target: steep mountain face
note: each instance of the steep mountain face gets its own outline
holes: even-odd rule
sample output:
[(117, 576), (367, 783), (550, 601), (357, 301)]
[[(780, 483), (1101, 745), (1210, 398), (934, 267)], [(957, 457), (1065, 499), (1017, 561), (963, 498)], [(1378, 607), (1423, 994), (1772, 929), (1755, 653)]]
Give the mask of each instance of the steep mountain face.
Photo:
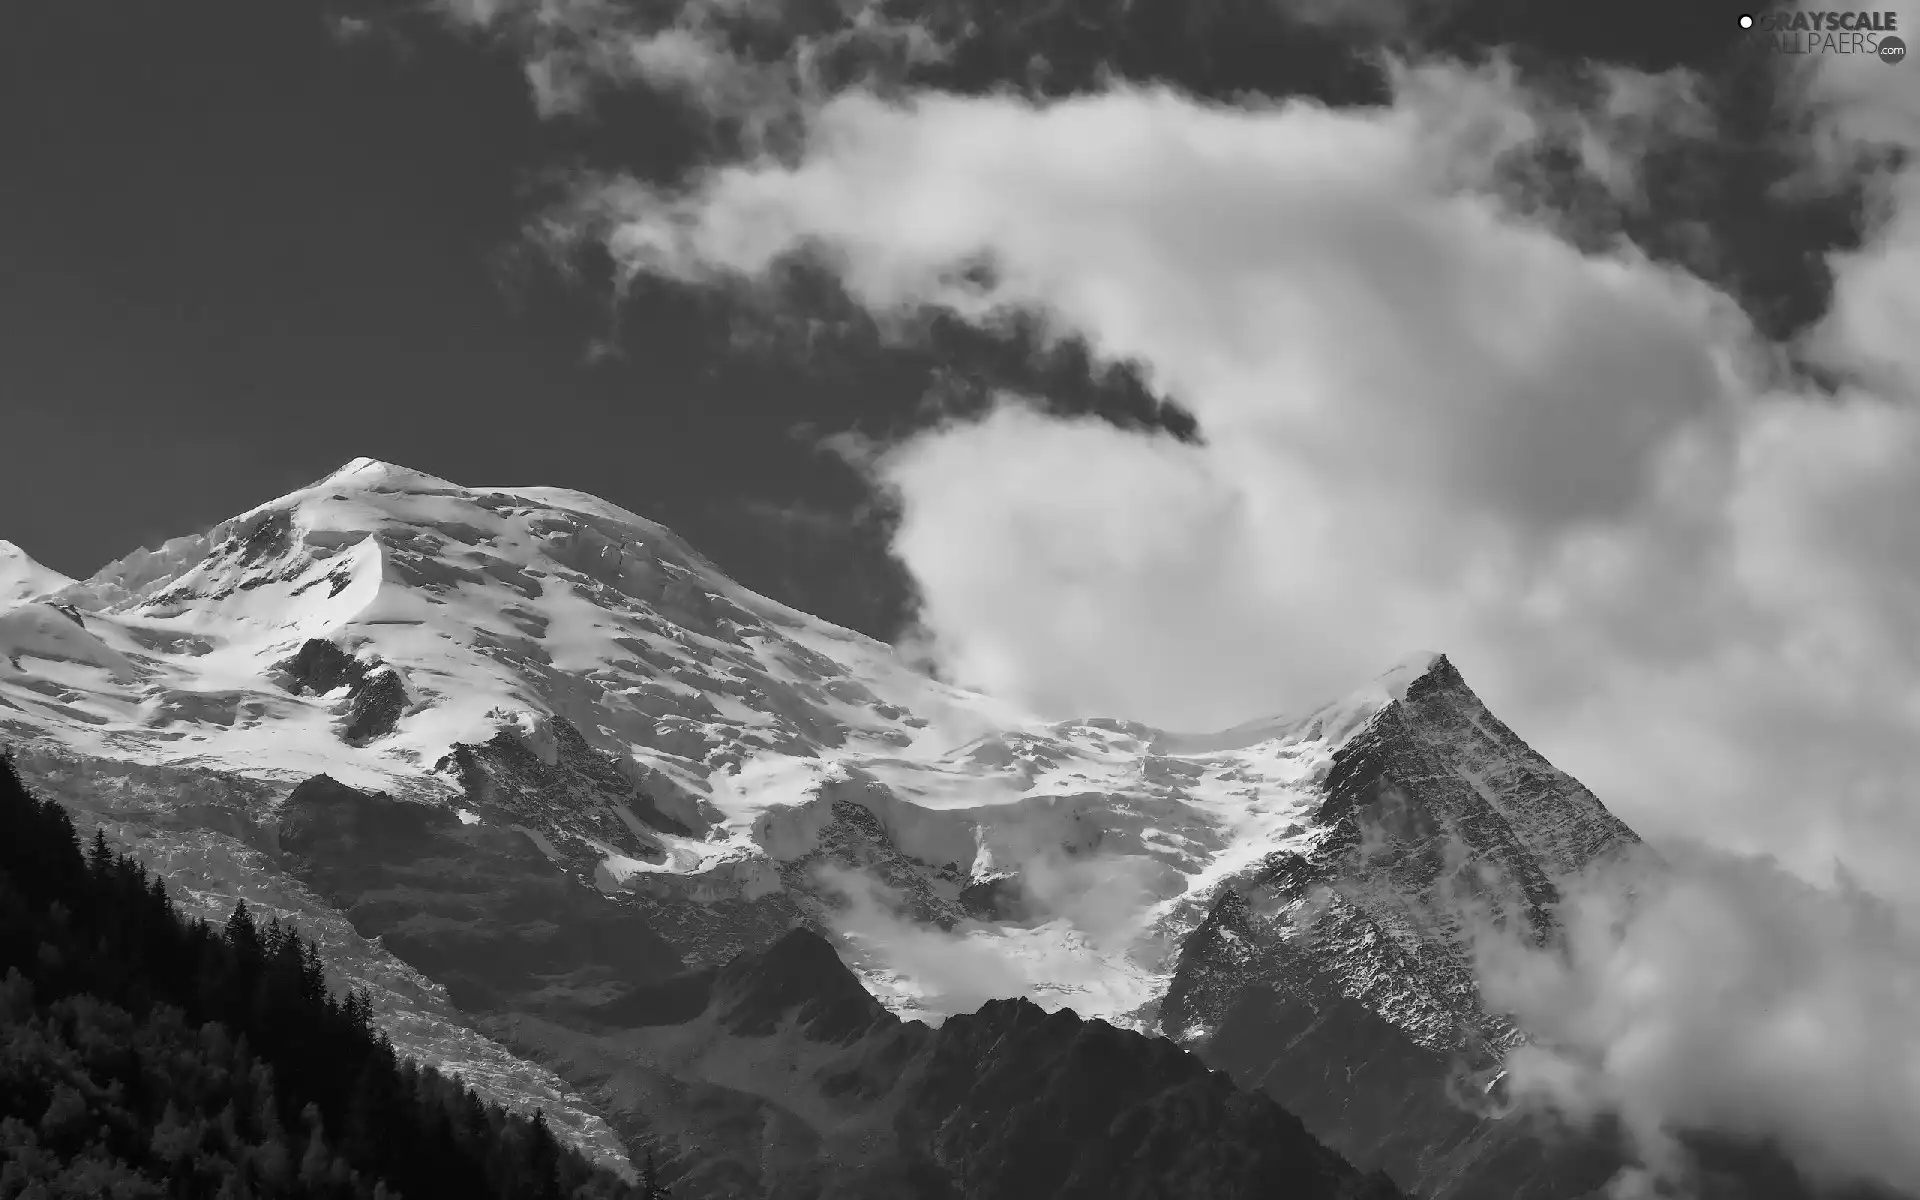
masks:
[[(390, 465), (359, 459), (308, 488), (0, 611), (0, 735), (23, 748), (22, 772), (93, 817), (214, 912), (236, 896), (315, 924), (345, 978), (381, 982), (395, 1039), (453, 1070), (495, 1079), (506, 1103), (548, 1103), (580, 1144), (660, 1145), (719, 1188), (727, 1149), (817, 1175), (822, 1124), (764, 1091), (784, 1060), (747, 1053), (724, 1081), (666, 1066), (616, 1085), (604, 1064), (658, 1051), (627, 1026), (690, 1028), (687, 974), (773, 948), (797, 924), (833, 935), (865, 991), (845, 1000), (952, 1026), (993, 998), (1166, 1035), (1290, 1108), (1350, 1158), (1423, 1190), (1470, 1196), (1487, 1178), (1537, 1180), (1561, 1168), (1534, 1153), (1530, 1131), (1470, 1111), (1516, 1033), (1477, 1000), (1471, 933), (1484, 920), (1548, 932), (1555, 879), (1633, 841), (1632, 833), (1491, 716), (1444, 657), (1422, 654), (1320, 711), (1208, 735), (1173, 734), (1106, 718), (1050, 723), (914, 673), (889, 648), (741, 589), (663, 528), (588, 495), (543, 488), (469, 489)], [(517, 1075), (477, 1029), (522, 1051)]]
[(1592, 1144), (1559, 1147), (1514, 1124), (1475, 1118), (1462, 1095), (1484, 1094), (1518, 1032), (1479, 1003), (1472, 958), (1475, 927), (1500, 921), (1544, 942), (1552, 933), (1557, 880), (1639, 841), (1591, 793), (1536, 754), (1485, 709), (1449, 662), (1438, 658), (1334, 754), (1313, 823), (1323, 832), (1310, 849), (1276, 852), (1225, 882), (1202, 925), (1186, 940), (1161, 1013), (1163, 1029), (1239, 1079), (1278, 1098), (1342, 1151), (1440, 1195), (1569, 1196), (1598, 1189), (1619, 1164), (1613, 1153)]
[[(670, 1145), (686, 1139), (680, 1186), (700, 1194), (756, 1195), (791, 1200), (928, 1200), (1060, 1198), (1364, 1197), (1385, 1200), (1400, 1194), (1383, 1177), (1368, 1178), (1317, 1142), (1277, 1103), (1237, 1087), (1167, 1042), (1016, 999), (996, 1001), (935, 1027), (900, 1020), (870, 997), (821, 936), (794, 929), (766, 949), (634, 995), (597, 1015), (608, 1022), (595, 1038), (533, 1018), (515, 1021), (515, 1034), (563, 1057), (617, 1045), (619, 1054), (599, 1057), (595, 1087), (618, 1112), (657, 1106), (656, 1134)], [(727, 1154), (710, 1153), (716, 1129), (732, 1137)]]

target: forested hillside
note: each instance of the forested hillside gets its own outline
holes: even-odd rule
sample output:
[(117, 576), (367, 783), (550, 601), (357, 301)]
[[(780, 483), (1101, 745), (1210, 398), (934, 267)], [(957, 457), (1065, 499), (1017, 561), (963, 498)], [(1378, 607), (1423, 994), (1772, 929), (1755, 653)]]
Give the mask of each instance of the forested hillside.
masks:
[(176, 1197), (422, 1200), (440, 1196), (505, 1200), (644, 1200), (652, 1188), (623, 1181), (557, 1143), (541, 1117), (530, 1120), (483, 1103), (458, 1081), (399, 1057), (372, 1025), (365, 995), (332, 996), (314, 945), (277, 923), (258, 928), (242, 903), (222, 930), (180, 919), (160, 882), (96, 835), (87, 851), (64, 809), (28, 795), (9, 759), (0, 756), (0, 1169), (0, 1200), (18, 1197)]

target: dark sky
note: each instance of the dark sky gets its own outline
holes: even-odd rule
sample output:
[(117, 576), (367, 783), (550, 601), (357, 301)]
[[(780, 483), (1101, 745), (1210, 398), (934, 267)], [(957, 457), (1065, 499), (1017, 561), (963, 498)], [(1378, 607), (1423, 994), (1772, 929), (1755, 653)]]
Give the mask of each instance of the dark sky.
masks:
[[(1195, 431), (1124, 371), (1097, 377), (1071, 349), (1042, 357), (1025, 338), (940, 327), (918, 345), (885, 347), (825, 294), (807, 300), (838, 332), (803, 353), (776, 337), (743, 349), (741, 331), (768, 333), (767, 323), (719, 300), (653, 288), (614, 308), (591, 262), (569, 283), (529, 249), (521, 232), (563, 170), (610, 166), (664, 179), (698, 160), (703, 136), (670, 100), (632, 92), (586, 121), (539, 121), (512, 52), (456, 36), (414, 13), (381, 37), (343, 45), (320, 6), (274, 0), (21, 0), (6, 9), (0, 64), (0, 532), (55, 569), (81, 576), (131, 549), (204, 526), (313, 479), (357, 454), (385, 458), (469, 484), (548, 484), (588, 490), (672, 524), (744, 582), (885, 637), (905, 612), (905, 586), (884, 556), (884, 522), (855, 473), (815, 442), (849, 428), (884, 438), (929, 418), (931, 392), (951, 411), (1002, 382), (1045, 393), (1054, 404), (1189, 436)], [(1847, 197), (1790, 215), (1754, 200), (1777, 170), (1765, 100), (1732, 56), (1737, 4), (1568, 5), (1536, 0), (1425, 7), (1420, 39), (1463, 52), (1511, 42), (1543, 72), (1590, 56), (1657, 68), (1685, 61), (1710, 69), (1729, 132), (1707, 155), (1695, 147), (1655, 180), (1661, 216), (1599, 215), (1736, 288), (1764, 319), (1789, 327), (1817, 306), (1820, 280), (1803, 249), (1844, 239), (1852, 217)], [(1358, 35), (1281, 20), (1271, 0), (1173, 0), (1120, 4), (928, 0), (931, 19), (981, 30), (931, 83), (976, 90), (1001, 83), (1038, 51), (1055, 66), (1044, 87), (1072, 91), (1103, 66), (1221, 96), (1249, 87), (1357, 103), (1380, 95)], [(588, 353), (612, 329), (618, 355)], [(1680, 236), (1706, 222), (1720, 237)]]

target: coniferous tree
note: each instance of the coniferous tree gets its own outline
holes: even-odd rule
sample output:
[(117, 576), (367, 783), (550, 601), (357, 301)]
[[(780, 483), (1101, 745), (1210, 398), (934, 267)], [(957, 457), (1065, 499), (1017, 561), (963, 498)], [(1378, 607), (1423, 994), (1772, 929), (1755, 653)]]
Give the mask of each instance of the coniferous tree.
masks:
[(527, 1170), (530, 1200), (558, 1200), (560, 1193), (559, 1166), (559, 1148), (545, 1119), (544, 1110), (537, 1109), (528, 1135)]
[(343, 1003), (329, 990), (317, 947), (273, 916), (264, 923), (243, 903), (219, 929), (180, 919), (160, 882), (98, 833), (84, 844), (62, 808), (28, 795), (8, 759), (0, 754), (0, 1043), (0, 1195), (265, 1200), (629, 1200), (634, 1190), (556, 1141), (542, 1114), (532, 1121), (488, 1105), (459, 1081), (400, 1058), (376, 1025), (370, 996), (356, 991)]
[(640, 1178), (638, 1200), (671, 1200), (669, 1189), (660, 1183), (659, 1175), (654, 1155), (650, 1150), (646, 1156)]

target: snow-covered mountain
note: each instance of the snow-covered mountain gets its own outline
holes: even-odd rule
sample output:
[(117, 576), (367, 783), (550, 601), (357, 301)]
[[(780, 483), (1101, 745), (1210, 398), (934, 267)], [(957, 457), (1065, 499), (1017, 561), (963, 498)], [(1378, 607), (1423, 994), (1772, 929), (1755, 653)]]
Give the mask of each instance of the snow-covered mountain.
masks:
[[(344, 975), (382, 986), (401, 1045), (459, 1068), (489, 1055), (503, 1098), (544, 1096), (585, 1145), (643, 1134), (646, 1103), (617, 1112), (567, 1092), (582, 1068), (545, 1038), (526, 1048), (569, 1083), (468, 1040), (472, 1026), (512, 1042), (525, 1017), (600, 1028), (625, 997), (679, 971), (767, 949), (798, 923), (832, 933), (868, 988), (895, 1013), (932, 1020), (1007, 996), (1171, 1037), (1291, 1107), (1353, 1159), (1435, 1187), (1470, 1179), (1486, 1126), (1445, 1099), (1465, 1069), (1490, 1068), (1515, 1034), (1477, 1002), (1467, 914), (1492, 907), (1545, 931), (1556, 879), (1635, 839), (1590, 793), (1535, 754), (1486, 710), (1444, 656), (1423, 653), (1320, 711), (1200, 736), (1097, 717), (1055, 724), (925, 677), (878, 643), (742, 589), (663, 527), (586, 494), (546, 488), (469, 488), (362, 458), (304, 489), (75, 581), (32, 575), (0, 607), (0, 736), (20, 747), (23, 771), (99, 820), (208, 905), (278, 880), (248, 900), (323, 926)], [(1337, 1104), (1299, 1083), (1346, 1064)]]
[(40, 564), (14, 543), (0, 538), (0, 608), (6, 608), (69, 586), (76, 581)]

